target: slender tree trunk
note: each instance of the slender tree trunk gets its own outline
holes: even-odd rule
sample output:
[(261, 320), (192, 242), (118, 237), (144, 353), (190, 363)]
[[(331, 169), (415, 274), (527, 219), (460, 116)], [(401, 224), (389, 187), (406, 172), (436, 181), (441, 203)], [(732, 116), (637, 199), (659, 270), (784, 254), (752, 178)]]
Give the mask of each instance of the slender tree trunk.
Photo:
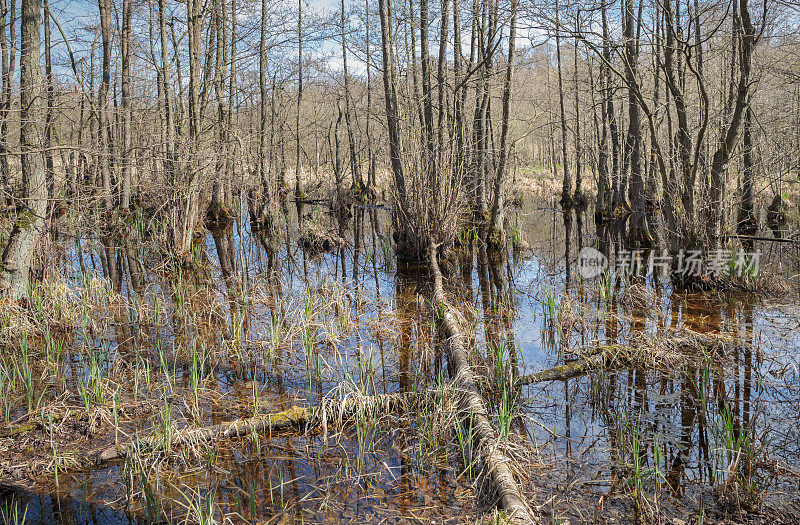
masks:
[(454, 82), (457, 86), (453, 93), (454, 111), (453, 109), (454, 143), (454, 178), (460, 181), (463, 176), (464, 148), (464, 100), (461, 94), (461, 90), (466, 91), (466, 86), (461, 86), (462, 80), (462, 44), (459, 0), (453, 0), (453, 35), (454, 40), (453, 61), (453, 72)]
[[(186, 185), (182, 187), (181, 203), (182, 209), (181, 213), (179, 254), (185, 255), (190, 252), (193, 235), (198, 216), (200, 185), (202, 166), (196, 157), (200, 147), (199, 142), (200, 138), (202, 111), (200, 100), (200, 85), (202, 81), (200, 77), (201, 51), (201, 41), (203, 22), (203, 7), (199, 0), (187, 0), (187, 25), (189, 72), (188, 93), (188, 157), (191, 161), (187, 163), (188, 180)], [(179, 65), (175, 71), (181, 71)]]
[(6, 0), (0, 0), (0, 52), (2, 56), (2, 84), (0, 94), (0, 189), (6, 190), (9, 184), (10, 172), (10, 167), (8, 159), (9, 150), (8, 141), (8, 120), (11, 107), (11, 89), (12, 73), (15, 66), (14, 62), (15, 48), (15, 26), (14, 22), (15, 0), (10, 0), (10, 9), (7, 8)]
[(49, 203), (48, 217), (52, 212), (52, 207), (55, 194), (55, 184), (54, 163), (52, 150), (54, 123), (54, 112), (55, 98), (51, 51), (51, 37), (49, 9), (49, 0), (43, 0), (43, 22), (44, 44), (45, 68), (46, 103), (45, 127), (44, 142), (44, 158), (47, 182)]
[(267, 55), (266, 51), (267, 23), (268, 0), (262, 0), (261, 5), (260, 37), (259, 42), (259, 76), (260, 98), (260, 122), (259, 131), (258, 168), (264, 195), (264, 202), (261, 206), (261, 212), (258, 217), (261, 227), (270, 225), (272, 218), (272, 203), (273, 197), (271, 176), (268, 164), (269, 160), (268, 153), (268, 136), (271, 137), (272, 133), (268, 135), (267, 128), (268, 97), (267, 82)]
[[(573, 200), (577, 205), (582, 205), (585, 201), (582, 188), (582, 148), (580, 130), (580, 121), (581, 119), (579, 101), (578, 57), (578, 39), (576, 36), (574, 44), (574, 100), (575, 122), (575, 153), (576, 157), (575, 162), (575, 188)], [(579, 34), (581, 30), (580, 25), (580, 9), (578, 9), (576, 20), (576, 27)]]
[[(696, 242), (696, 227), (697, 223), (695, 205), (697, 166), (692, 160), (692, 146), (689, 128), (688, 110), (681, 79), (682, 75), (680, 71), (680, 57), (682, 53), (682, 45), (679, 32), (679, 16), (673, 8), (672, 0), (668, 0), (664, 3), (666, 38), (664, 53), (664, 66), (666, 86), (674, 102), (677, 125), (677, 135), (675, 139), (678, 169), (681, 174), (682, 182), (680, 190), (681, 204), (683, 208), (685, 225), (690, 242)], [(698, 142), (696, 146), (700, 149), (703, 136), (701, 132), (697, 137)], [(678, 58), (676, 65), (676, 54)]]
[(611, 211), (611, 204), (612, 192), (610, 183), (608, 159), (609, 159), (608, 116), (607, 108), (608, 104), (608, 98), (610, 95), (608, 83), (608, 65), (605, 60), (606, 49), (609, 43), (604, 39), (603, 44), (603, 52), (604, 58), (601, 62), (600, 69), (600, 93), (601, 99), (598, 152), (598, 160), (597, 164), (598, 180), (597, 197), (595, 215), (600, 219), (604, 219)]
[(132, 0), (123, 0), (122, 13), (121, 44), (121, 80), (122, 84), (121, 91), (122, 121), (122, 185), (121, 206), (124, 210), (129, 208), (131, 199), (132, 155), (132, 111), (131, 88), (131, 32), (132, 10)]
[(352, 178), (352, 186), (353, 190), (360, 193), (364, 191), (364, 183), (356, 153), (356, 145), (351, 118), (351, 101), (350, 82), (348, 73), (347, 62), (346, 30), (345, 19), (345, 0), (341, 0), (341, 28), (343, 71), (343, 75), (345, 106), (344, 116), (348, 140), (350, 165)]
[(558, 19), (559, 5), (557, 0), (556, 5), (556, 48), (559, 101), (561, 125), (561, 138), (562, 166), (563, 170), (562, 193), (560, 203), (565, 208), (570, 208), (572, 205), (572, 185), (569, 167), (569, 162), (567, 150), (567, 127), (564, 96), (562, 69), (560, 27)]
[(752, 136), (752, 109), (748, 103), (744, 118), (743, 131), (743, 161), (742, 184), (742, 199), (738, 221), (738, 230), (745, 232), (753, 232), (757, 227), (757, 220), (754, 211), (754, 182), (755, 170), (753, 156), (754, 150)]
[[(236, 158), (237, 151), (235, 143), (231, 143), (230, 137), (233, 132), (234, 127), (234, 115), (236, 107), (237, 65), (237, 7), (236, 0), (230, 0), (230, 68), (228, 98), (228, 109), (226, 117), (227, 137), (227, 141), (229, 145), (229, 154), (232, 158)], [(226, 163), (226, 179), (228, 183), (228, 196), (233, 199), (233, 193), (232, 189), (234, 176), (236, 175), (235, 164), (232, 160)]]
[(389, 150), (395, 186), (399, 203), (399, 216), (394, 219), (399, 220), (408, 210), (408, 203), (404, 173), (401, 157), (401, 149), (398, 116), (394, 59), (392, 48), (392, 35), (390, 5), (390, 0), (379, 0), (379, 11), (381, 30), (381, 47), (383, 67), (383, 78), (389, 140)]
[(99, 0), (99, 7), (102, 41), (102, 61), (101, 82), (98, 94), (99, 117), (98, 122), (98, 136), (99, 160), (103, 193), (103, 199), (106, 209), (111, 209), (113, 205), (110, 158), (111, 154), (111, 148), (108, 131), (109, 123), (109, 105), (108, 96), (110, 84), (111, 54), (111, 17), (109, 0)]
[(486, 143), (485, 117), (488, 100), (488, 66), (489, 58), (485, 56), (486, 49), (484, 44), (486, 29), (486, 1), (481, 3), (477, 0), (473, 0), (473, 19), (471, 51), (471, 56), (477, 55), (478, 66), (480, 75), (475, 88), (475, 106), (473, 122), (472, 172), (472, 192), (474, 197), (473, 214), (483, 220), (486, 211), (485, 184), (484, 176), (487, 154), (485, 149)]
[(369, 0), (365, 0), (365, 21), (366, 67), (367, 97), (366, 118), (365, 129), (369, 162), (368, 175), (368, 180), (367, 184), (369, 189), (373, 188), (375, 184), (376, 156), (373, 148), (371, 132), (372, 108), (372, 99), (371, 66), (372, 60), (371, 56), (370, 23), (369, 17), (370, 11), (370, 4)]
[[(735, 76), (734, 71), (738, 61), (738, 77), (731, 95), (731, 105), (732, 111), (726, 127), (724, 128), (720, 142), (712, 157), (710, 174), (711, 180), (710, 205), (714, 210), (723, 210), (723, 197), (725, 193), (725, 176), (727, 169), (727, 165), (737, 140), (739, 128), (746, 110), (750, 86), (751, 59), (753, 50), (756, 44), (756, 33), (751, 21), (748, 4), (748, 0), (739, 0), (738, 19), (740, 30), (733, 36), (737, 41), (737, 56), (731, 58), (731, 75)], [(722, 213), (712, 213), (707, 228), (708, 235), (712, 246), (717, 247), (721, 246), (722, 232)]]
[(213, 0), (213, 23), (215, 27), (216, 41), (215, 49), (214, 90), (217, 106), (216, 137), (216, 159), (215, 174), (212, 192), (211, 210), (213, 219), (226, 221), (228, 217), (225, 194), (227, 167), (229, 161), (227, 133), (228, 133), (225, 82), (227, 67), (227, 26), (225, 19), (227, 11), (223, 0)]
[(175, 118), (173, 112), (173, 104), (170, 74), (170, 62), (168, 54), (168, 39), (166, 25), (166, 19), (165, 0), (158, 0), (159, 12), (159, 29), (161, 53), (161, 59), (160, 76), (162, 83), (164, 129), (165, 141), (163, 148), (163, 169), (166, 180), (171, 184), (173, 193), (173, 201), (177, 201), (177, 185), (175, 159), (176, 152), (175, 145), (176, 137)]
[(624, 27), (625, 51), (625, 74), (628, 87), (628, 132), (626, 146), (628, 161), (630, 168), (630, 178), (629, 197), (631, 204), (631, 212), (628, 239), (633, 244), (646, 246), (652, 244), (652, 238), (647, 223), (644, 178), (642, 164), (642, 141), (641, 122), (639, 101), (634, 88), (637, 84), (638, 43), (634, 33), (635, 24), (633, 0), (625, 0), (625, 23)]
[(303, 91), (303, 46), (302, 23), (302, 0), (298, 0), (298, 23), (297, 27), (298, 45), (298, 83), (296, 107), (296, 120), (295, 124), (296, 140), (296, 147), (295, 152), (296, 156), (295, 163), (295, 195), (298, 199), (302, 197), (301, 186), (301, 140), (300, 115)]
[(435, 176), (436, 183), (434, 195), (438, 198), (440, 183), (443, 178), (441, 174), (445, 141), (444, 134), (444, 123), (446, 110), (445, 106), (446, 102), (447, 44), (449, 32), (449, 0), (441, 0), (441, 16), (440, 29), (439, 52), (437, 68), (437, 75), (438, 105), (436, 139)]
[(510, 112), (510, 104), (512, 96), (512, 84), (514, 68), (516, 35), (517, 7), (518, 0), (511, 0), (511, 15), (508, 42), (508, 54), (502, 99), (502, 113), (500, 147), (500, 157), (494, 183), (494, 196), (491, 214), (489, 237), (490, 243), (501, 246), (505, 244), (503, 229), (503, 186), (506, 175), (509, 152), (508, 151), (508, 136)]
[(616, 213), (618, 208), (627, 207), (622, 189), (622, 181), (620, 161), (620, 136), (614, 103), (614, 86), (611, 73), (611, 55), (610, 36), (608, 28), (606, 3), (603, 2), (601, 10), (603, 37), (603, 61), (606, 66), (605, 70), (606, 104), (606, 115), (611, 143), (611, 190), (609, 212), (612, 214)]
[(24, 186), (23, 203), (24, 209), (16, 218), (7, 244), (3, 252), (2, 269), (0, 273), (0, 287), (7, 296), (15, 300), (26, 296), (29, 283), (29, 273), (35, 248), (44, 225), (47, 203), (47, 184), (42, 152), (42, 139), (43, 133), (41, 116), (42, 96), (42, 77), (39, 56), (40, 46), (41, 0), (23, 0), (21, 4), (22, 11), (21, 24), (20, 83), (20, 144), (22, 177)]
[(423, 161), (423, 167), (431, 188), (436, 188), (432, 181), (435, 175), (434, 156), (434, 142), (431, 73), (428, 26), (429, 22), (428, 0), (420, 0), (420, 39), (422, 86), (423, 130), (423, 140), (425, 155)]

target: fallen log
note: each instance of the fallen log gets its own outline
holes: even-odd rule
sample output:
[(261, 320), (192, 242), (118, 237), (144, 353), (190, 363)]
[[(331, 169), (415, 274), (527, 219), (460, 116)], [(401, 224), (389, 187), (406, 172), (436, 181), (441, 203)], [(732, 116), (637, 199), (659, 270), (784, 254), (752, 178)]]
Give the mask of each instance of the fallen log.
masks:
[(568, 363), (564, 364), (532, 374), (519, 377), (515, 382), (515, 386), (523, 386), (541, 382), (557, 380), (564, 380), (585, 374), (593, 370), (604, 368), (608, 360), (608, 350)]
[(517, 378), (514, 386), (523, 386), (548, 381), (570, 379), (599, 369), (617, 369), (636, 364), (640, 366), (648, 366), (647, 357), (658, 351), (666, 354), (664, 366), (674, 366), (682, 360), (695, 357), (697, 348), (709, 354), (719, 356), (726, 354), (726, 346), (738, 344), (727, 337), (713, 334), (702, 334), (685, 329), (681, 329), (664, 335), (656, 342), (648, 340), (641, 340), (632, 345), (608, 345), (595, 347), (586, 352), (577, 360)]
[[(353, 397), (342, 400), (326, 400), (318, 407), (293, 407), (279, 412), (259, 415), (245, 419), (240, 419), (211, 426), (177, 430), (172, 433), (169, 447), (177, 447), (247, 436), (255, 432), (277, 432), (292, 429), (308, 429), (322, 427), (326, 431), (328, 426), (341, 426), (344, 421), (353, 417), (359, 411), (366, 417), (382, 417), (388, 414), (407, 409), (415, 403), (421, 402), (427, 398), (428, 392), (416, 393), (411, 392), (368, 396)], [(158, 446), (159, 436), (151, 435), (139, 439), (138, 443), (128, 442), (100, 449), (88, 454), (82, 463), (82, 467), (98, 466), (124, 457), (133, 450), (152, 449)]]
[(488, 478), (497, 494), (499, 508), (507, 513), (510, 521), (517, 523), (534, 523), (533, 519), (511, 468), (511, 461), (498, 446), (498, 434), (490, 422), (486, 403), (477, 386), (476, 379), (469, 362), (465, 339), (458, 325), (456, 315), (446, 299), (442, 283), (442, 275), (437, 262), (435, 246), (432, 242), (429, 249), (430, 269), (434, 280), (433, 299), (434, 314), (440, 328), (446, 337), (446, 350), (452, 373), (451, 381), (456, 391), (456, 405), (461, 417), (472, 422), (477, 452), (486, 466)]

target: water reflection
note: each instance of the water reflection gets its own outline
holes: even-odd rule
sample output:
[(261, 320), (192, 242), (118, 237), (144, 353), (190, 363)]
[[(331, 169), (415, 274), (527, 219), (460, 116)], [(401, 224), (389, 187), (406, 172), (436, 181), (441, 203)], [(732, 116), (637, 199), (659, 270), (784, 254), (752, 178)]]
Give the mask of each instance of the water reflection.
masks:
[[(490, 375), (502, 368), (515, 377), (576, 359), (574, 351), (599, 345), (625, 345), (646, 339), (661, 341), (680, 330), (729, 335), (724, 356), (690, 359), (673, 368), (627, 366), (560, 381), (521, 388), (512, 384), (505, 394), (519, 409), (510, 425), (516, 437), (553, 459), (555, 485), (580, 487), (579, 480), (608, 480), (598, 491), (623, 490), (633, 468), (656, 469), (673, 495), (689, 500), (724, 479), (732, 458), (725, 441), (768, 448), (783, 465), (799, 465), (796, 334), (794, 311), (742, 295), (720, 297), (675, 291), (659, 281), (628, 281), (614, 277), (584, 281), (576, 270), (578, 252), (590, 245), (608, 256), (612, 269), (624, 248), (624, 224), (585, 221), (584, 213), (554, 211), (535, 203), (524, 208), (512, 219), (530, 246), (528, 258), (491, 251), (471, 238), (461, 242), (448, 284), (465, 307), (462, 312), (478, 345), (477, 364)], [(318, 204), (281, 206), (272, 229), (253, 231), (247, 220), (209, 231), (196, 245), (194, 266), (171, 266), (146, 246), (120, 245), (113, 239), (76, 238), (68, 247), (61, 269), (75, 288), (96, 275), (109, 281), (112, 291), (130, 300), (121, 307), (107, 304), (108, 330), (66, 336), (65, 344), (104, 346), (103, 371), (142, 362), (155, 378), (161, 365), (179, 371), (180, 382), (162, 394), (177, 416), (200, 425), (251, 415), (254, 394), (265, 407), (279, 409), (317, 401), (345, 383), (368, 394), (415, 391), (436, 385), (446, 363), (431, 330), (424, 298), (426, 269), (394, 259), (387, 212), (369, 207), (354, 207), (351, 214), (333, 213)], [(287, 512), (296, 519), (370, 521), (414, 512), (432, 519), (474, 512), (472, 493), (464, 488), (463, 465), (447, 454), (440, 462), (427, 461), (414, 413), (401, 414), (397, 428), (366, 428), (345, 432), (337, 446), (319, 436), (279, 437), (258, 444), (250, 438), (217, 446), (211, 452), (221, 462), (207, 463), (182, 480), (182, 488), (215, 487), (214, 498), (226, 509), (261, 519)], [(90, 506), (125, 499), (116, 470), (66, 476), (60, 491)], [(50, 510), (54, 497), (16, 493), (44, 521), (113, 522), (129, 514), (99, 507), (66, 515)], [(330, 253), (310, 254), (297, 243), (298, 232), (313, 222), (347, 240)], [(204, 376), (204, 400), (195, 408), (187, 408), (196, 358), (207, 350), (215, 355)], [(87, 375), (87, 365), (76, 356), (66, 372), (72, 392)], [(504, 401), (502, 383), (489, 381), (485, 392), (496, 414)], [(743, 478), (756, 480), (760, 455), (740, 460), (738, 468)], [(163, 309), (163, 323), (150, 322), (137, 311), (137, 301), (147, 302), (151, 310)], [(150, 428), (154, 422), (145, 417), (127, 431)], [(104, 480), (84, 496), (79, 492), (94, 480)], [(447, 445), (450, 435), (430, 439)], [(101, 514), (90, 519), (80, 512)]]

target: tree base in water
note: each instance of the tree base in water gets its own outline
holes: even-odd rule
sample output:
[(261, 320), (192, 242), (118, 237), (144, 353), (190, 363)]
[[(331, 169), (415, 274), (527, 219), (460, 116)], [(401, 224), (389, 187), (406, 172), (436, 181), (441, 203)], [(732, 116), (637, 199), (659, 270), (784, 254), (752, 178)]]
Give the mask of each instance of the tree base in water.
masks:
[(220, 203), (216, 203), (212, 202), (208, 207), (206, 211), (206, 224), (212, 228), (217, 228), (229, 224), (233, 220), (225, 205)]

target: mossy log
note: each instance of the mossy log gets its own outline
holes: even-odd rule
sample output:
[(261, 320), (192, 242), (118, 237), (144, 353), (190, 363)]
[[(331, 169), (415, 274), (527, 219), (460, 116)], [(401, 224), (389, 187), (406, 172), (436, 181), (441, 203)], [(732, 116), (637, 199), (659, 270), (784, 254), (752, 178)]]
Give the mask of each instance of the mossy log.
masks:
[[(295, 406), (279, 412), (257, 415), (250, 418), (236, 420), (206, 427), (189, 428), (173, 431), (170, 443), (170, 447), (176, 447), (210, 442), (241, 437), (260, 432), (277, 432), (289, 430), (308, 430), (321, 427), (326, 430), (328, 426), (341, 425), (356, 414), (360, 413), (369, 418), (378, 418), (407, 409), (410, 406), (427, 398), (427, 392), (423, 393), (401, 393), (349, 398), (343, 401), (335, 400), (327, 400), (317, 407), (301, 407)], [(134, 441), (100, 449), (88, 454), (83, 466), (97, 466), (123, 458), (132, 450), (152, 449), (158, 446), (159, 436), (150, 435), (139, 440), (138, 448)]]
[(607, 345), (595, 347), (584, 354), (577, 360), (531, 374), (519, 377), (515, 382), (515, 386), (523, 386), (547, 381), (564, 380), (576, 377), (599, 369), (617, 369), (628, 366), (652, 352), (668, 350), (675, 355), (683, 355), (686, 359), (693, 356), (692, 352), (701, 349), (708, 354), (720, 356), (725, 354), (727, 345), (737, 344), (722, 335), (696, 333), (682, 329), (664, 335), (658, 342), (642, 341), (634, 345)]
[(547, 381), (560, 380), (564, 380), (585, 374), (593, 370), (604, 368), (610, 352), (606, 350), (569, 363), (564, 364), (532, 374), (520, 377), (515, 382), (515, 386), (523, 386)]
[(476, 441), (476, 449), (487, 470), (487, 477), (498, 497), (498, 507), (509, 516), (509, 522), (518, 523), (534, 523), (533, 519), (511, 468), (511, 460), (498, 445), (498, 433), (493, 427), (490, 421), (486, 403), (479, 391), (474, 373), (469, 363), (465, 338), (456, 321), (457, 317), (453, 309), (446, 300), (442, 283), (442, 275), (437, 262), (435, 245), (431, 243), (429, 251), (430, 267), (434, 282), (432, 303), (439, 327), (446, 337), (447, 355), (451, 370), (453, 386), (456, 390), (456, 405), (461, 419), (472, 422), (474, 437)]

